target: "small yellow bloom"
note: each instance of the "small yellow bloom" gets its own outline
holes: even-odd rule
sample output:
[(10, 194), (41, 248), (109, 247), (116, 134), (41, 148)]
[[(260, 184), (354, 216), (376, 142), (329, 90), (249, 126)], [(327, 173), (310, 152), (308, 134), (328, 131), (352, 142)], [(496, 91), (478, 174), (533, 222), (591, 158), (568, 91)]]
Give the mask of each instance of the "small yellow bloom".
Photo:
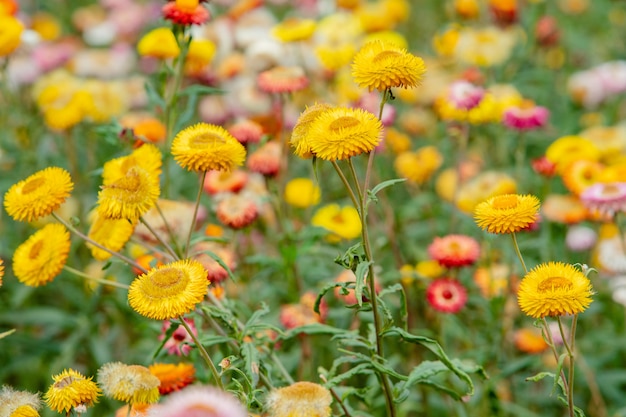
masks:
[(330, 391), (322, 386), (311, 382), (297, 382), (289, 386), (272, 391), (269, 395), (268, 399), (269, 417), (293, 417), (297, 416), (318, 417), (329, 417), (331, 414), (331, 409), (332, 397)]
[(323, 66), (330, 71), (335, 71), (349, 64), (352, 60), (356, 52), (355, 47), (350, 43), (338, 44), (340, 45), (330, 44), (323, 44), (315, 47), (315, 53)]
[(320, 114), (333, 107), (329, 104), (317, 103), (312, 106), (306, 108), (300, 115), (295, 125), (292, 130), (292, 134), (290, 140), (290, 145), (294, 148), (294, 153), (298, 156), (304, 159), (310, 159), (313, 155), (308, 138), (308, 134), (311, 125), (317, 118)]
[(516, 193), (517, 187), (515, 180), (507, 174), (496, 171), (485, 171), (459, 187), (456, 201), (457, 207), (461, 210), (467, 213), (472, 213), (477, 205), (491, 197), (499, 195)]
[(21, 43), (21, 35), (24, 29), (24, 27), (18, 19), (12, 16), (6, 15), (0, 15), (0, 57), (6, 56), (12, 53)]
[(157, 402), (160, 396), (159, 391), (160, 380), (150, 372), (148, 368), (138, 365), (128, 365), (118, 362), (113, 362), (103, 365), (98, 371), (98, 381), (104, 392), (108, 397), (131, 404), (149, 404)]
[(174, 35), (170, 28), (162, 27), (153, 30), (144, 35), (140, 40), (137, 47), (138, 53), (142, 56), (147, 56), (161, 59), (176, 58), (180, 53), (180, 49)]
[[(94, 219), (91, 224), (88, 234), (89, 238), (99, 244), (114, 252), (119, 252), (130, 239), (135, 229), (136, 222), (130, 222), (126, 219), (108, 219), (101, 216), (96, 210), (93, 214)], [(101, 261), (109, 259), (112, 254), (89, 243), (86, 243), (94, 258)]]
[(417, 263), (415, 270), (418, 274), (427, 278), (434, 279), (443, 276), (445, 269), (438, 261), (434, 260), (425, 260)]
[(210, 64), (214, 57), (217, 49), (215, 43), (207, 39), (193, 39), (190, 44), (185, 63), (185, 73), (189, 75), (195, 75), (199, 74)]
[(432, 42), (433, 47), (435, 51), (439, 56), (444, 57), (452, 57), (454, 53), (459, 37), (460, 31), (460, 26), (456, 25), (451, 25), (442, 32), (434, 36)]
[(293, 42), (302, 41), (310, 38), (314, 33), (316, 26), (315, 20), (309, 19), (302, 19), (293, 17), (286, 19), (277, 25), (272, 30), (272, 34), (277, 38), (283, 42)]
[(361, 236), (361, 223), (358, 212), (354, 207), (350, 206), (341, 207), (337, 204), (329, 204), (318, 209), (313, 216), (312, 220), (312, 224), (328, 230), (331, 234), (328, 238), (332, 241), (338, 241), (341, 239), (353, 239)]
[(441, 165), (443, 161), (443, 157), (436, 147), (432, 146), (426, 146), (414, 152), (404, 152), (398, 155), (393, 163), (396, 171), (401, 177), (405, 178), (410, 182), (417, 184), (422, 184), (430, 179), (434, 173)]
[(570, 135), (560, 137), (547, 147), (545, 157), (551, 162), (556, 165), (556, 169), (558, 173), (562, 173), (567, 170), (571, 163), (578, 160), (597, 161), (601, 158), (601, 153), (597, 146), (591, 141), (580, 136)]
[(591, 283), (586, 275), (571, 265), (560, 262), (551, 262), (538, 265), (525, 276), (520, 284), (518, 292), (518, 302), (522, 311), (529, 316), (535, 318), (542, 318), (548, 316), (558, 316), (582, 313), (591, 303), (593, 293)]
[(506, 194), (493, 197), (477, 205), (474, 211), (474, 217), (477, 225), (483, 229), (490, 233), (503, 234), (517, 232), (529, 226), (537, 220), (540, 203), (539, 199), (532, 195), (528, 195)]
[(284, 198), (287, 203), (295, 207), (304, 208), (315, 205), (320, 202), (321, 189), (308, 178), (294, 178), (287, 183), (285, 187)]
[(92, 380), (92, 377), (87, 378), (77, 371), (70, 369), (66, 369), (60, 374), (53, 376), (54, 383), (49, 388), (45, 395), (45, 399), (46, 403), (51, 409), (60, 413), (69, 413), (74, 407), (83, 406), (89, 407), (96, 402), (101, 394), (100, 390)]
[(117, 180), (110, 184), (103, 185), (101, 190), (98, 194), (98, 212), (103, 218), (110, 219), (126, 219), (133, 222), (146, 213), (155, 205), (160, 193), (159, 183), (155, 181), (153, 176), (141, 167), (137, 166), (133, 166), (128, 171), (125, 176)]
[(161, 173), (162, 161), (162, 156), (161, 152), (157, 146), (150, 144), (145, 144), (134, 150), (130, 155), (113, 159), (105, 163), (103, 167), (103, 185), (107, 186), (126, 176), (132, 167), (137, 166), (143, 169), (152, 177), (155, 182), (159, 182), (159, 177)]

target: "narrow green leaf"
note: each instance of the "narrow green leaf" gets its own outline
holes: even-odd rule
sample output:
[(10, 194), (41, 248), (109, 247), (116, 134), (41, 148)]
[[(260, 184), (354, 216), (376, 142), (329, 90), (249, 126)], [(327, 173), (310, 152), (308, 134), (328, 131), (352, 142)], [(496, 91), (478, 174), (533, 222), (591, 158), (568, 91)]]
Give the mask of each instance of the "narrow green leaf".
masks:
[(285, 332), (284, 336), (279, 338), (286, 340), (294, 337), (300, 334), (307, 334), (311, 335), (322, 334), (332, 335), (349, 334), (355, 332), (319, 323), (314, 323), (298, 327)]
[(261, 307), (252, 314), (250, 318), (244, 326), (241, 334), (245, 336), (250, 334), (250, 328), (254, 326), (257, 322), (261, 318), (269, 313), (269, 308), (266, 303), (262, 302)]
[(260, 365), (258, 355), (258, 351), (253, 343), (244, 343), (241, 347), (241, 353), (244, 361), (245, 367), (245, 371), (248, 377), (253, 388), (256, 388), (259, 380), (259, 367)]
[(370, 374), (374, 373), (370, 363), (362, 363), (351, 368), (347, 371), (332, 378), (326, 383), (326, 387), (333, 387), (338, 385), (342, 382), (356, 375)]
[(398, 183), (404, 182), (407, 180), (404, 178), (400, 178), (396, 179), (392, 179), (384, 181), (378, 184), (372, 189), (369, 191), (370, 195), (374, 196), (379, 192), (384, 189)]
[(365, 285), (365, 276), (368, 271), (369, 267), (374, 262), (370, 261), (360, 262), (356, 267), (355, 275), (356, 275), (355, 295), (358, 305), (362, 307), (363, 297), (363, 289)]
[(215, 335), (208, 335), (210, 336), (206, 336), (199, 339), (202, 345), (205, 346), (209, 346), (228, 343), (234, 340), (233, 338), (227, 336)]
[(221, 89), (204, 85), (194, 84), (185, 88), (179, 92), (179, 95), (194, 95), (198, 96), (205, 95), (220, 95), (225, 93), (225, 91)]

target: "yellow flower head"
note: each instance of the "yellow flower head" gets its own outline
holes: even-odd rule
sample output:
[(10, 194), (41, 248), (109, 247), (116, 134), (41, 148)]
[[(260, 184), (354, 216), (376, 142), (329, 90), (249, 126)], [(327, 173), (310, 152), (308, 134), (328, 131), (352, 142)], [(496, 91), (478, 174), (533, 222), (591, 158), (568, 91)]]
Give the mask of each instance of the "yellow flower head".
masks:
[(361, 223), (358, 212), (354, 207), (350, 206), (341, 207), (337, 204), (329, 204), (318, 209), (313, 216), (312, 220), (312, 224), (323, 228), (333, 233), (328, 238), (332, 241), (338, 241), (341, 239), (353, 239), (361, 235)]
[(596, 161), (584, 160), (576, 160), (569, 164), (567, 169), (562, 172), (562, 179), (565, 186), (572, 194), (578, 196), (588, 187), (598, 182), (604, 169), (604, 165)]
[(169, 364), (163, 363), (156, 363), (149, 366), (149, 371), (160, 380), (159, 391), (162, 395), (177, 391), (194, 382), (195, 378), (195, 369), (193, 365), (188, 363)]
[(411, 88), (420, 84), (426, 68), (423, 60), (392, 43), (376, 40), (365, 44), (355, 56), (352, 67), (352, 75), (359, 86), (366, 87), (371, 91), (375, 89), (381, 91), (394, 87)]
[(285, 188), (284, 195), (285, 201), (292, 206), (302, 208), (310, 207), (319, 203), (321, 192), (319, 187), (314, 182), (307, 178), (294, 178), (287, 183)]
[(485, 171), (459, 187), (456, 203), (459, 209), (467, 213), (472, 213), (477, 205), (491, 197), (498, 195), (517, 193), (517, 186), (515, 180), (506, 174), (495, 171)]
[(424, 260), (417, 263), (415, 270), (418, 274), (427, 278), (433, 279), (441, 277), (447, 271), (438, 261), (434, 260)]
[(435, 51), (439, 56), (444, 57), (452, 57), (454, 53), (459, 37), (460, 33), (460, 26), (455, 24), (449, 26), (444, 30), (433, 37), (432, 44)]
[(352, 60), (356, 52), (355, 46), (350, 43), (338, 44), (340, 45), (332, 44), (323, 44), (315, 47), (315, 54), (324, 68), (331, 71), (335, 71), (349, 64)]
[(49, 408), (60, 413), (68, 413), (73, 408), (80, 406), (88, 407), (92, 405), (97, 401), (101, 391), (93, 381), (91, 377), (87, 378), (78, 372), (71, 369), (66, 369), (61, 373), (52, 377), (54, 382), (49, 388), (45, 395), (45, 401)]
[(21, 43), (21, 35), (24, 29), (24, 27), (18, 19), (12, 16), (0, 14), (0, 57), (6, 56), (12, 53)]
[(181, 53), (176, 39), (170, 28), (162, 27), (153, 30), (144, 35), (139, 42), (137, 48), (139, 55), (152, 57), (162, 59), (175, 58)]
[(547, 147), (545, 157), (551, 162), (556, 165), (556, 171), (560, 174), (567, 170), (571, 163), (578, 160), (599, 161), (601, 153), (597, 146), (591, 141), (580, 136), (569, 135), (559, 138)]
[(302, 41), (310, 38), (314, 33), (316, 26), (316, 21), (309, 19), (302, 19), (293, 17), (286, 19), (277, 25), (272, 30), (272, 34), (277, 38), (283, 42), (293, 42)]
[(352, 108), (334, 107), (322, 112), (312, 121), (306, 134), (306, 140), (310, 146), (312, 153), (318, 158), (331, 161), (342, 160), (364, 153), (370, 153), (379, 143), (382, 136), (382, 123), (375, 115), (365, 110)]
[(319, 417), (329, 417), (331, 414), (331, 409), (332, 397), (330, 391), (319, 384), (304, 381), (302, 382), (297, 382), (289, 386), (272, 391), (268, 398), (269, 417), (291, 417), (296, 416)]
[(200, 262), (193, 260), (180, 260), (155, 268), (136, 278), (130, 286), (128, 293), (129, 305), (136, 311), (143, 316), (157, 320), (163, 320), (177, 318), (193, 310), (197, 304), (203, 300), (206, 294), (209, 283), (206, 270)]
[(73, 184), (69, 173), (64, 169), (57, 167), (50, 167), (39, 171), (14, 185), (7, 191), (4, 197), (4, 206), (7, 212), (14, 220), (30, 222), (50, 214), (60, 206), (70, 194), (73, 189)]
[(193, 39), (190, 44), (185, 63), (185, 73), (189, 75), (194, 75), (199, 74), (210, 64), (214, 57), (217, 49), (215, 43), (207, 39)]
[(146, 213), (155, 205), (160, 193), (159, 183), (155, 181), (152, 175), (142, 168), (138, 166), (134, 166), (129, 169), (125, 176), (107, 185), (103, 185), (98, 194), (98, 212), (101, 217), (108, 219), (126, 219), (133, 222)]
[(103, 365), (98, 371), (98, 381), (104, 392), (108, 397), (131, 404), (149, 404), (157, 402), (160, 396), (159, 389), (160, 380), (150, 372), (148, 368), (138, 365), (128, 365), (118, 362), (113, 362)]
[(0, 388), (0, 409), (3, 413), (2, 415), (9, 417), (39, 417), (38, 411), (41, 405), (41, 401), (38, 394), (31, 393), (26, 391), (17, 391), (8, 386), (4, 386)]
[(414, 152), (404, 152), (398, 155), (395, 160), (394, 165), (396, 172), (402, 177), (415, 184), (422, 184), (430, 179), (433, 174), (441, 165), (443, 161), (443, 157), (436, 147), (432, 146), (425, 146)]
[(296, 155), (304, 159), (310, 159), (313, 155), (308, 139), (308, 133), (311, 125), (323, 111), (333, 108), (330, 104), (321, 103), (317, 103), (312, 106), (306, 108), (300, 115), (294, 127), (293, 128), (290, 143), (293, 148)]
[(478, 226), (490, 233), (503, 234), (517, 232), (528, 227), (537, 220), (540, 203), (539, 199), (532, 195), (506, 194), (493, 197), (477, 205), (474, 211), (474, 217)]
[[(93, 214), (94, 218), (92, 222), (88, 233), (88, 237), (97, 243), (115, 252), (119, 252), (130, 239), (135, 229), (136, 222), (130, 222), (126, 219), (107, 219), (100, 215), (96, 210)], [(112, 254), (89, 243), (86, 243), (94, 258), (101, 261), (109, 259)]]
[(69, 233), (63, 225), (54, 223), (45, 226), (31, 236), (15, 250), (13, 258), (13, 271), (18, 280), (26, 285), (35, 287), (40, 286), (52, 281), (61, 271), (66, 262), (71, 245)]
[(134, 150), (130, 155), (113, 159), (105, 163), (103, 169), (103, 185), (107, 186), (126, 176), (131, 168), (135, 166), (142, 168), (153, 177), (154, 181), (158, 182), (161, 172), (162, 160), (162, 156), (161, 152), (157, 146), (150, 144), (145, 144)]
[(29, 405), (24, 405), (16, 408), (9, 416), (10, 417), (39, 417), (39, 414), (37, 410)]
[(223, 171), (231, 171), (234, 167), (243, 165), (246, 155), (245, 147), (223, 127), (205, 123), (198, 123), (179, 132), (172, 142), (171, 152), (178, 164), (185, 169), (193, 171), (208, 171), (212, 170)]
[(518, 291), (518, 302), (522, 311), (529, 316), (535, 318), (543, 318), (547, 316), (560, 316), (570, 314), (577, 314), (585, 311), (592, 301), (591, 297), (593, 293), (591, 283), (586, 275), (571, 265), (560, 262), (550, 262), (538, 265), (525, 276), (521, 282)]

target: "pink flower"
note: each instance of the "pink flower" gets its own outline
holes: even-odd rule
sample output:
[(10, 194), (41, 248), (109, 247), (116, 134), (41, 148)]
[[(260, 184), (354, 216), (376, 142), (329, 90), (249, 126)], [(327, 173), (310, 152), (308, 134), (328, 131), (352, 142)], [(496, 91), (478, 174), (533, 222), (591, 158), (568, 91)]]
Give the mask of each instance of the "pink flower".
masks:
[(166, 400), (161, 404), (150, 407), (148, 413), (148, 417), (247, 417), (248, 414), (245, 407), (231, 394), (210, 386), (191, 385), (168, 396)]
[(448, 93), (448, 99), (455, 108), (463, 110), (469, 110), (477, 106), (482, 99), (485, 93), (484, 89), (469, 82), (464, 80), (459, 80), (454, 82), (449, 86)]
[(470, 236), (452, 234), (444, 237), (435, 237), (433, 242), (428, 246), (428, 252), (431, 258), (437, 261), (440, 265), (448, 268), (465, 266), (474, 264), (480, 255), (480, 248), (478, 242)]
[(441, 278), (431, 282), (427, 289), (426, 294), (427, 300), (432, 307), (436, 310), (445, 313), (456, 313), (464, 307), (467, 301), (467, 292), (464, 286), (456, 280), (449, 278)]
[(547, 122), (550, 112), (544, 107), (540, 106), (536, 106), (533, 104), (521, 104), (523, 105), (509, 107), (504, 111), (503, 118), (503, 124), (507, 127), (515, 130), (522, 131), (536, 129), (545, 126)]
[[(169, 339), (165, 342), (164, 347), (170, 355), (187, 356), (192, 348), (191, 344), (193, 340), (185, 328), (181, 325), (174, 331)], [(167, 320), (163, 322), (162, 333), (159, 337), (159, 340), (164, 340), (168, 330), (171, 326), (171, 322)], [(192, 319), (184, 319), (187, 324), (188, 324), (194, 335), (197, 335), (197, 331), (194, 323)]]
[(613, 182), (611, 183), (596, 183), (586, 188), (580, 195), (581, 202), (589, 209), (605, 215), (614, 216), (616, 212), (626, 211), (626, 182)]

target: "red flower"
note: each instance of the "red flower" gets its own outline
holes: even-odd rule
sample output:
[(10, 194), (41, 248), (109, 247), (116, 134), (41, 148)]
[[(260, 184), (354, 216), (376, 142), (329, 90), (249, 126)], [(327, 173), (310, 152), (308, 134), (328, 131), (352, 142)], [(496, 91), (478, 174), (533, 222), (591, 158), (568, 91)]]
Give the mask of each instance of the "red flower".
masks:
[(440, 265), (448, 268), (465, 266), (474, 264), (480, 255), (480, 247), (477, 241), (471, 237), (463, 235), (457, 235), (454, 234), (443, 237), (436, 237), (428, 248), (428, 252), (431, 258), (437, 261)]
[(456, 313), (462, 309), (465, 305), (467, 300), (467, 292), (463, 285), (456, 280), (449, 278), (443, 278), (432, 281), (427, 289), (426, 294), (429, 304), (436, 310), (445, 313)]
[(171, 21), (176, 24), (188, 26), (189, 25), (199, 25), (203, 24), (209, 20), (210, 14), (208, 10), (200, 4), (201, 2), (190, 0), (192, 1), (178, 0), (174, 1), (171, 1), (164, 5), (162, 9), (162, 13), (164, 18)]

